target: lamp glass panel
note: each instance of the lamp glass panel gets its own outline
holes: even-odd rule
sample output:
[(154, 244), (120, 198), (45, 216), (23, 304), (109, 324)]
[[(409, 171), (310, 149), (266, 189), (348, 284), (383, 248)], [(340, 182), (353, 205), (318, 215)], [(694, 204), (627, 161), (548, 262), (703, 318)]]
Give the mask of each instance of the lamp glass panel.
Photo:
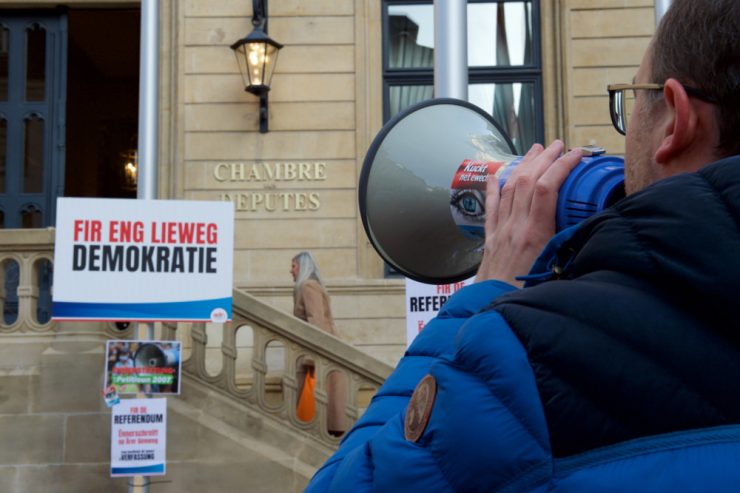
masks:
[(263, 83), (268, 86), (270, 85), (275, 66), (276, 66), (276, 61), (278, 54), (278, 48), (272, 45), (266, 44), (266, 53), (264, 74), (264, 78)]
[(250, 43), (246, 44), (246, 58), (248, 69), (249, 85), (264, 85), (265, 66), (267, 58), (266, 51), (266, 43), (259, 42), (255, 43)]
[(245, 87), (249, 84), (248, 72), (248, 68), (246, 58), (245, 44), (234, 50), (235, 55), (241, 76)]

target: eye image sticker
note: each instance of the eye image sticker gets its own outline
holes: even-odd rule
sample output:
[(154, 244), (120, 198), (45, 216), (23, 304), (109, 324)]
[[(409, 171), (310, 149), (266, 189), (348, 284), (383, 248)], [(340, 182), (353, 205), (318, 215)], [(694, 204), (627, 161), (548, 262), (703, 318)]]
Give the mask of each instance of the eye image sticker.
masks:
[(485, 193), (487, 176), (496, 172), (504, 166), (505, 162), (483, 162), (466, 159), (460, 164), (451, 184), (450, 197), (450, 207), (453, 220), (465, 236), (475, 239), (484, 239), (485, 208)]

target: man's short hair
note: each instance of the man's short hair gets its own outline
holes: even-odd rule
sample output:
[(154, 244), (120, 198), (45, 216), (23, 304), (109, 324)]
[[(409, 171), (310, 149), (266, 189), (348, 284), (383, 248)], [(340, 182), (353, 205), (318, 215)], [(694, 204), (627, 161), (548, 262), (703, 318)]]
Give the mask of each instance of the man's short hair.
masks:
[(668, 78), (675, 78), (685, 84), (693, 86), (718, 100), (718, 124), (720, 135), (718, 153), (721, 157), (740, 154), (740, 139), (737, 134), (740, 127), (740, 0), (674, 0), (661, 21), (652, 44), (652, 82), (663, 83)]

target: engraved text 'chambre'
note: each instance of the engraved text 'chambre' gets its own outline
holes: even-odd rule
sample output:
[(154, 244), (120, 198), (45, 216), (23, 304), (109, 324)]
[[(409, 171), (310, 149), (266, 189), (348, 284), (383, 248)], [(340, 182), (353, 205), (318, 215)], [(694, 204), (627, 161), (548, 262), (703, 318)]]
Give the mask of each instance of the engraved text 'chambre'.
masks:
[(321, 181), (326, 180), (326, 162), (304, 162), (246, 163), (229, 163), (223, 162), (215, 165), (213, 172), (214, 178), (219, 182), (249, 182), (282, 181)]
[(303, 182), (326, 181), (326, 162), (260, 162), (254, 163), (232, 162), (219, 162), (213, 168), (213, 178), (219, 183), (259, 183), (263, 185), (266, 191), (228, 192), (220, 194), (221, 200), (234, 202), (237, 211), (317, 211), (321, 205), (321, 198), (319, 192), (307, 191), (276, 191), (276, 182)]

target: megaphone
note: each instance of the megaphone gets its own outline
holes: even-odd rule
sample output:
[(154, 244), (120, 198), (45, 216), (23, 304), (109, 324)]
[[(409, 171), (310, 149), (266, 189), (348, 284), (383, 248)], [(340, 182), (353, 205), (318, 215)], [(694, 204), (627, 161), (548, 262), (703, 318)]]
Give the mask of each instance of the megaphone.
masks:
[(179, 361), (179, 352), (173, 349), (166, 349), (156, 344), (147, 343), (141, 345), (136, 351), (134, 357), (134, 366), (141, 368), (155, 367), (159, 368), (174, 367), (178, 365)]
[[(371, 243), (385, 262), (407, 277), (427, 284), (446, 284), (466, 279), (475, 274), (482, 256), (486, 175), (496, 172), (501, 186), (520, 160), (510, 139), (488, 113), (465, 101), (447, 98), (422, 101), (399, 113), (383, 127), (373, 141), (366, 155), (361, 173), (358, 192), (359, 206), (364, 228)], [(624, 169), (622, 157), (601, 155), (596, 151), (592, 157), (584, 157), (568, 177), (560, 189), (555, 223), (558, 230), (574, 225), (609, 206), (624, 196)]]

